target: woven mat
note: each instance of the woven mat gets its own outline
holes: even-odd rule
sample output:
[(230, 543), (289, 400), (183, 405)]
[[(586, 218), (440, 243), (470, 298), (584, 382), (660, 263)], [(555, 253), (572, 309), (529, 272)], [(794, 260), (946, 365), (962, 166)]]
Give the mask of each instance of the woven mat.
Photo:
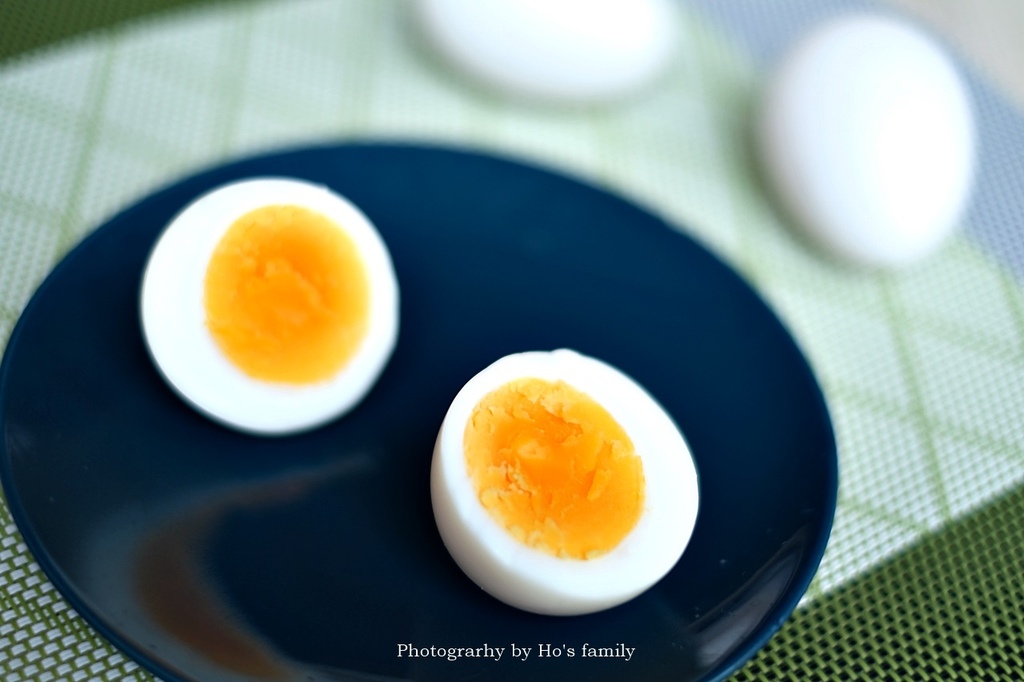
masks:
[[(876, 582), (867, 574), (915, 544), (970, 526), (959, 520), (1024, 482), (1024, 184), (1024, 120), (996, 90), (966, 68), (981, 124), (982, 156), (978, 190), (963, 229), (942, 251), (918, 267), (898, 273), (857, 272), (827, 261), (799, 240), (771, 205), (750, 162), (745, 130), (763, 73), (786, 44), (814, 21), (864, 3), (795, 1), (787, 3), (695, 2), (681, 16), (682, 49), (669, 76), (655, 91), (622, 106), (569, 111), (536, 108), (495, 97), (469, 86), (425, 55), (408, 31), (404, 3), (396, 0), (280, 0), (195, 6), (171, 14), (156, 14), (0, 62), (0, 256), (0, 342), (4, 342), (35, 287), (69, 248), (106, 218), (140, 197), (204, 166), (263, 150), (330, 140), (373, 138), (445, 142), (529, 158), (607, 186), (662, 214), (742, 271), (787, 323), (818, 373), (832, 411), (840, 449), (841, 488), (834, 533), (804, 605), (793, 622), (742, 674), (793, 677), (828, 651), (806, 654), (807, 633), (863, 615), (836, 610), (836, 600)], [(33, 562), (3, 506), (0, 544), (0, 670), (7, 680), (151, 679), (92, 632), (62, 601)], [(1012, 602), (1024, 606), (1020, 580), (1007, 576)], [(778, 668), (795, 651), (803, 651), (805, 665)], [(975, 542), (998, 539), (981, 529), (966, 538)], [(1024, 650), (1018, 624), (1014, 660)]]

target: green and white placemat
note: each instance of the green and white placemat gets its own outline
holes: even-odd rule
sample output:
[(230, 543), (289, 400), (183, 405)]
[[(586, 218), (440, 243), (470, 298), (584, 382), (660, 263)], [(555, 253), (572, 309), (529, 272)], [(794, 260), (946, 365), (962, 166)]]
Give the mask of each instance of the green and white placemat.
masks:
[[(477, 90), (435, 62), (415, 41), (402, 0), (281, 0), (197, 5), (169, 14), (159, 13), (0, 62), (0, 340), (4, 343), (34, 289), (67, 250), (108, 216), (157, 188), (216, 162), (279, 147), (349, 139), (394, 139), (448, 143), (529, 158), (612, 188), (663, 215), (742, 271), (788, 324), (818, 373), (831, 408), (839, 441), (841, 488), (833, 535), (803, 609), (839, 590), (856, 586), (866, 572), (1024, 482), (1024, 214), (1012, 163), (1024, 146), (1024, 120), (976, 75), (970, 74), (983, 128), (983, 161), (977, 200), (961, 233), (931, 259), (907, 272), (879, 273), (852, 270), (828, 261), (797, 239), (767, 197), (751, 161), (746, 130), (762, 76), (779, 48), (804, 25), (851, 4), (793, 2), (783, 19), (761, 20), (753, 2), (697, 2), (680, 13), (681, 50), (664, 82), (643, 96), (614, 107), (569, 110), (538, 108)], [(5, 507), (0, 508), (0, 672), (5, 680), (146, 680), (151, 678), (94, 634), (62, 601), (31, 559)]]

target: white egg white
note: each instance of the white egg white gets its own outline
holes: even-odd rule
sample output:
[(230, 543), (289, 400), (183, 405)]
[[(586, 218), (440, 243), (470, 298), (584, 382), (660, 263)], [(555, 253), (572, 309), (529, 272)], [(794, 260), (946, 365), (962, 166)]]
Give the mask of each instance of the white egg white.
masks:
[[(482, 589), (507, 604), (531, 612), (552, 615), (575, 615), (603, 610), (628, 601), (651, 587), (674, 567), (688, 543), (696, 521), (698, 506), (698, 476), (688, 445), (670, 416), (647, 391), (619, 370), (599, 360), (565, 349), (548, 352), (526, 352), (505, 356), (475, 375), (455, 397), (440, 428), (433, 455), (431, 475), (431, 498), (436, 523), (445, 546), (464, 573)], [(513, 380), (529, 377), (551, 381), (562, 380), (601, 404), (626, 431), (642, 461), (645, 480), (645, 503), (639, 522), (616, 548), (596, 558), (577, 560), (557, 557), (519, 542), (493, 519), (479, 501), (467, 471), (463, 443), (465, 426), (476, 404), (487, 394)]]
[[(398, 283), (387, 247), (371, 221), (353, 204), (328, 188), (298, 179), (269, 177), (248, 179), (221, 186), (197, 198), (172, 219), (153, 248), (144, 273), (140, 297), (140, 309), (143, 337), (154, 363), (171, 388), (203, 414), (227, 426), (249, 433), (268, 435), (293, 433), (314, 428), (351, 410), (368, 393), (389, 360), (397, 339), (399, 314)], [(332, 378), (305, 385), (292, 385), (256, 380), (237, 368), (219, 349), (207, 327), (204, 303), (204, 277), (214, 249), (234, 221), (251, 210), (270, 205), (298, 205), (320, 213), (342, 228), (354, 242), (365, 264), (370, 283), (371, 304), (368, 332), (353, 358)]]

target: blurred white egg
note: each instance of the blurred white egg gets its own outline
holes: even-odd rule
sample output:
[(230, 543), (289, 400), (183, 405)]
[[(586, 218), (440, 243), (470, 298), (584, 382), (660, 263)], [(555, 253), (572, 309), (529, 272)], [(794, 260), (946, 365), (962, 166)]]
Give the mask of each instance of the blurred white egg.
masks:
[(596, 359), (565, 349), (551, 352), (526, 352), (505, 356), (475, 375), (455, 397), (439, 431), (432, 462), (431, 495), (436, 525), (449, 552), (466, 575), (495, 598), (520, 609), (550, 615), (574, 615), (606, 609), (637, 596), (660, 580), (677, 562), (691, 537), (698, 510), (698, 477), (689, 449), (673, 420), (649, 393), (621, 371)]
[(386, 245), (367, 217), (347, 200), (324, 186), (290, 178), (256, 178), (224, 185), (196, 199), (171, 220), (151, 252), (141, 287), (140, 308), (143, 337), (154, 363), (169, 385), (200, 412), (230, 427), (257, 434), (286, 434), (313, 428), (350, 410), (368, 393), (391, 356), (398, 333), (398, 285)]
[(975, 163), (975, 127), (970, 99), (952, 60), (936, 41), (911, 24), (881, 16), (861, 15), (838, 18), (817, 28), (795, 45), (782, 61), (764, 94), (757, 127), (758, 146), (765, 176), (792, 217), (824, 248), (849, 261), (870, 266), (894, 267), (912, 263), (933, 252), (958, 225), (971, 194)]
[(584, 103), (608, 100), (634, 92), (651, 82), (665, 70), (675, 49), (677, 16), (670, 0), (417, 0), (413, 9), (420, 30), (428, 42), (447, 62), (471, 77), (508, 94), (556, 102)]

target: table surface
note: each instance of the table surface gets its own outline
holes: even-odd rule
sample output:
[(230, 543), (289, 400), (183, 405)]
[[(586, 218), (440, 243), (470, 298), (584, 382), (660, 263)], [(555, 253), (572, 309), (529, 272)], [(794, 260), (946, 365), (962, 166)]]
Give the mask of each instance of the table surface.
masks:
[[(668, 217), (744, 274), (788, 324), (819, 375), (833, 414), (840, 451), (841, 489), (833, 537), (802, 607), (736, 679), (906, 678), (936, 679), (998, 677), (1024, 668), (1024, 638), (1018, 613), (1024, 605), (1024, 322), (1024, 166), (1017, 161), (1024, 147), (1021, 10), (1010, 3), (897, 2), (897, 8), (939, 35), (958, 58), (976, 103), (981, 143), (979, 183), (962, 231), (922, 265), (899, 272), (859, 272), (829, 261), (797, 238), (766, 196), (749, 161), (743, 132), (763, 77), (785, 46), (815, 22), (851, 9), (893, 12), (893, 6), (851, 1), (762, 3), (700, 0), (680, 4), (681, 50), (668, 76), (647, 94), (614, 106), (561, 111), (495, 97), (442, 68), (411, 38), (401, 0), (279, 1), (111, 0), (88, 3), (21, 0), (0, 5), (0, 283), (0, 344), (5, 341), (36, 285), (80, 238), (131, 201), (200, 168), (258, 151), (320, 141), (368, 138), (437, 141), (524, 157), (607, 186)], [(0, 668), (5, 680), (151, 679), (71, 612), (35, 565), (3, 505), (0, 564)]]

